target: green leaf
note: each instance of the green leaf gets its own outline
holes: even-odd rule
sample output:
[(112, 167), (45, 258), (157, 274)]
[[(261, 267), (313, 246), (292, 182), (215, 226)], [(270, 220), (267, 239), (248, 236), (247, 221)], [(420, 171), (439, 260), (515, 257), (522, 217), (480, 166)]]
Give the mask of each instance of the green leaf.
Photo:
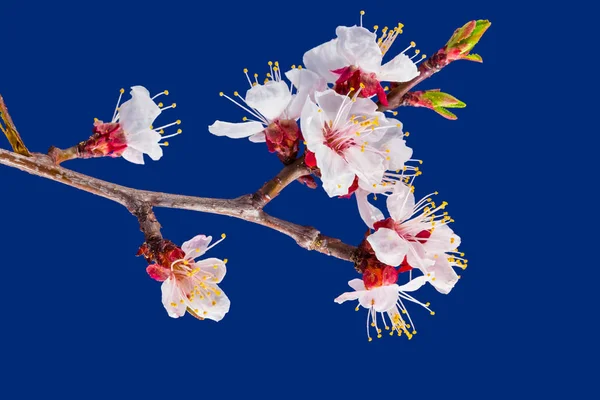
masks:
[(451, 120), (456, 120), (457, 118), (457, 116), (451, 112), (446, 109), (442, 107), (436, 107), (432, 109), (444, 118)]
[(461, 57), (462, 59), (471, 61), (478, 62), (482, 63), (483, 61), (482, 57), (478, 54), (469, 54)]
[(443, 92), (437, 91), (427, 91), (422, 94), (423, 98), (430, 101), (433, 107), (434, 108), (438, 107), (457, 108), (462, 108), (466, 107), (466, 104), (453, 96), (449, 94)]

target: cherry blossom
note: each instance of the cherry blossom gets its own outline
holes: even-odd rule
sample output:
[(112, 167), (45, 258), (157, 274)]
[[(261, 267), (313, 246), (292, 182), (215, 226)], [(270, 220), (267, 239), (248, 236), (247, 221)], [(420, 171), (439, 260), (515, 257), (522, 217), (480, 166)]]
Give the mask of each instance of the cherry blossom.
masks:
[(162, 157), (163, 153), (162, 146), (168, 146), (169, 142), (161, 142), (165, 139), (182, 134), (181, 128), (177, 130), (175, 134), (164, 135), (164, 129), (180, 124), (181, 120), (155, 128), (151, 125), (163, 110), (176, 107), (175, 103), (169, 106), (164, 107), (162, 103), (155, 103), (155, 99), (161, 95), (168, 94), (168, 90), (151, 97), (147, 89), (141, 86), (133, 86), (130, 93), (132, 98), (119, 106), (124, 90), (122, 89), (110, 124), (95, 119), (94, 130), (94, 135), (87, 141), (80, 145), (81, 158), (106, 156), (115, 157), (121, 156), (125, 159), (136, 164), (144, 164), (144, 153), (156, 161)]
[(387, 208), (391, 218), (383, 219), (383, 213), (373, 205), (364, 202), (364, 197), (360, 198), (359, 209), (361, 216), (367, 225), (376, 231), (366, 238), (379, 261), (385, 264), (396, 266), (401, 265), (417, 268), (425, 274), (435, 274), (435, 279), (431, 279), (431, 283), (440, 293), (448, 294), (459, 278), (453, 267), (466, 268), (467, 260), (463, 259), (464, 254), (458, 252), (460, 239), (447, 224), (453, 221), (447, 212), (443, 211), (447, 205), (446, 201), (438, 205), (428, 196), (415, 203), (413, 191), (414, 187), (399, 184), (394, 186), (392, 194), (387, 197)]
[(173, 318), (181, 317), (187, 312), (199, 319), (211, 319), (219, 322), (230, 309), (230, 301), (217, 284), (222, 281), (226, 273), (226, 266), (227, 260), (212, 258), (196, 260), (226, 237), (223, 233), (222, 239), (209, 246), (212, 236), (199, 235), (184, 243), (180, 248), (176, 246), (167, 244), (163, 249), (156, 263), (148, 266), (147, 272), (153, 279), (164, 282), (161, 287), (163, 304), (169, 316)]
[(324, 78), (330, 83), (335, 83), (335, 88), (338, 93), (347, 94), (359, 88), (360, 84), (365, 85), (360, 96), (367, 97), (377, 95), (380, 102), (384, 105), (388, 105), (386, 94), (381, 81), (396, 82), (405, 82), (415, 78), (419, 73), (415, 63), (411, 60), (420, 52), (411, 58), (404, 53), (416, 46), (414, 42), (388, 62), (383, 65), (383, 58), (397, 37), (402, 31), (403, 24), (399, 24), (394, 29), (383, 28), (381, 37), (377, 38), (378, 27), (372, 32), (361, 26), (339, 26), (336, 30), (337, 37), (306, 52), (303, 58), (303, 62), (306, 67)]
[[(360, 305), (356, 307), (357, 312), (361, 306), (368, 310), (367, 319), (367, 336), (371, 342), (370, 328), (374, 328), (378, 338), (382, 337), (381, 325), (388, 331), (391, 336), (396, 332), (399, 337), (404, 332), (409, 340), (416, 334), (416, 330), (403, 301), (415, 303), (430, 311), (431, 315), (436, 314), (429, 307), (429, 303), (423, 304), (407, 293), (420, 289), (428, 281), (432, 279), (432, 275), (417, 277), (402, 285), (397, 285), (398, 272), (392, 266), (386, 266), (382, 268), (367, 268), (363, 274), (363, 279), (354, 279), (348, 282), (349, 286), (355, 291), (343, 293), (334, 300), (338, 304), (351, 300), (358, 300)], [(404, 320), (402, 315), (406, 315), (409, 323)], [(378, 314), (381, 314), (381, 322), (379, 322)], [(389, 320), (391, 328), (386, 320), (386, 315)]]
[(398, 120), (386, 118), (384, 114), (376, 111), (377, 105), (369, 99), (357, 97), (362, 89), (362, 85), (352, 96), (339, 94), (332, 90), (315, 93), (315, 102), (308, 99), (302, 112), (301, 122), (302, 130), (310, 157), (314, 152), (314, 163), (319, 167), (324, 189), (330, 197), (347, 195), (357, 176), (359, 186), (366, 188), (376, 187), (384, 182), (384, 176), (387, 170), (402, 170), (412, 155), (412, 149), (407, 147), (403, 138), (402, 125)]
[(258, 81), (258, 74), (254, 74), (254, 82), (250, 77), (246, 68), (244, 72), (250, 86), (244, 98), (236, 91), (232, 98), (221, 91), (220, 94), (247, 112), (251, 117), (244, 117), (241, 123), (226, 122), (217, 120), (208, 128), (211, 133), (218, 136), (226, 136), (233, 139), (248, 137), (251, 142), (266, 142), (270, 152), (278, 152), (283, 161), (293, 160), (298, 152), (298, 144), (301, 138), (301, 134), (296, 121), (300, 116), (301, 111), (306, 99), (313, 96), (315, 90), (326, 90), (326, 81), (314, 73), (300, 67), (292, 69), (284, 74), (292, 84), (288, 85), (282, 78), (278, 62), (269, 62), (270, 72), (262, 85)]

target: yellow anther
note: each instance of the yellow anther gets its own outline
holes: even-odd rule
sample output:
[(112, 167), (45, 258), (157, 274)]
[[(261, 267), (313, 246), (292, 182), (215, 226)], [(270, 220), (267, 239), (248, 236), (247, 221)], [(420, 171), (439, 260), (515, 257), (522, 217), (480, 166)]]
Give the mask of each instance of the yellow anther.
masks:
[(415, 55), (418, 55), (420, 52), (420, 50), (418, 49), (415, 50)]
[(322, 112), (322, 109), (318, 109), (318, 112)]
[(176, 103), (172, 103), (171, 107), (174, 108), (178, 107), (177, 106), (177, 104)]
[(291, 67), (292, 69), (296, 69), (296, 65), (292, 65)]
[(377, 337), (380, 338), (383, 336), (380, 334), (378, 334)]
[(355, 311), (359, 311), (359, 306), (356, 306)]
[(124, 92), (124, 88), (121, 88), (120, 91), (121, 94), (125, 93)]
[(224, 233), (222, 233), (221, 236), (222, 239), (226, 238), (226, 234)]
[(162, 92), (166, 95), (169, 95), (169, 91), (167, 90), (166, 90)]
[[(404, 133), (404, 136), (408, 137), (410, 135), (410, 131), (409, 133), (408, 131)], [(399, 123), (398, 125), (400, 125)]]
[(272, 60), (271, 62), (270, 60), (268, 63), (269, 66), (272, 66), (273, 64)]
[(248, 119), (245, 115), (242, 119), (243, 121), (247, 121)]
[(279, 65), (278, 61), (275, 61), (274, 64), (276, 67), (279, 67)]
[(235, 94), (233, 95), (237, 97), (238, 95), (239, 97), (239, 93), (236, 91), (235, 90), (233, 94)]
[(204, 310), (203, 315), (207, 315), (208, 313), (209, 312), (205, 311)]
[(416, 47), (416, 43), (413, 41), (411, 41), (410, 46), (412, 47)]
[(430, 302), (428, 302), (424, 305), (427, 307), (431, 306), (430, 305)]
[(216, 305), (216, 301), (213, 300), (211, 303), (214, 307)]
[(98, 118), (94, 118), (94, 122), (98, 122), (100, 120)]
[(163, 103), (161, 102), (159, 102), (158, 105), (158, 107), (162, 108), (163, 107)]
[(175, 302), (171, 302), (170, 305), (173, 307), (177, 307), (177, 304)]
[(379, 26), (378, 28), (378, 25), (374, 25), (373, 29), (376, 30), (378, 30)]
[(254, 76), (256, 78), (259, 76), (258, 73), (255, 73)]
[(244, 68), (243, 71), (244, 73), (248, 73), (248, 69), (246, 68)]
[(213, 269), (218, 269), (218, 264), (214, 264), (216, 265), (213, 265)]
[(430, 315), (433, 315), (431, 316), (435, 315), (435, 312), (434, 311), (431, 311)]
[(181, 120), (177, 120), (176, 123), (177, 125), (181, 124)]
[(361, 10), (360, 13), (360, 15), (365, 15), (365, 11), (363, 10)]
[(299, 70), (303, 69), (302, 65), (299, 65), (298, 68)]
[(368, 341), (371, 342), (372, 340), (371, 336), (370, 338), (369, 336)]
[(170, 145), (169, 142), (166, 142), (162, 143), (163, 146), (168, 147)]
[(361, 82), (360, 85), (360, 86), (363, 90), (366, 86), (364, 85), (365, 84)]
[(219, 96), (222, 96), (220, 97), (224, 96), (224, 93), (223, 92), (219, 92)]
[(226, 257), (223, 261), (224, 264), (227, 264), (228, 260)]

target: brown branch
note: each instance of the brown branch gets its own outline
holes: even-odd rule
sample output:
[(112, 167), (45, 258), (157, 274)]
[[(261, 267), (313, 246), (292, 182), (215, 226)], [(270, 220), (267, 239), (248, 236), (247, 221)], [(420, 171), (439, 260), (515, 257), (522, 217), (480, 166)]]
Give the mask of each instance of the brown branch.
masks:
[(175, 208), (231, 216), (271, 228), (294, 239), (299, 246), (308, 250), (314, 250), (343, 260), (358, 263), (358, 248), (344, 243), (337, 239), (321, 235), (319, 231), (312, 227), (298, 225), (272, 216), (262, 211), (262, 207), (278, 194), (282, 189), (294, 180), (308, 172), (302, 161), (298, 161), (286, 167), (273, 180), (268, 182), (254, 194), (245, 195), (236, 199), (219, 199), (180, 195), (140, 190), (122, 186), (95, 178), (55, 165), (50, 157), (44, 154), (34, 153), (29, 158), (6, 150), (0, 149), (0, 163), (40, 177), (52, 180), (105, 198), (121, 204), (137, 217), (147, 240), (160, 237), (160, 226), (152, 211), (152, 207)]
[(0, 112), (2, 120), (4, 123), (4, 127), (0, 123), (0, 128), (7, 138), (10, 144), (14, 151), (20, 154), (27, 156), (31, 155), (20, 136), (14, 124), (6, 106), (3, 98), (0, 94)]
[(304, 156), (302, 156), (290, 164), (284, 167), (278, 175), (269, 181), (253, 195), (252, 200), (257, 208), (261, 209), (272, 200), (287, 186), (295, 180), (303, 176), (310, 174), (310, 169), (304, 164)]
[(405, 95), (414, 87), (426, 79), (430, 77), (435, 73), (440, 71), (443, 66), (439, 62), (439, 52), (433, 56), (419, 66), (419, 75), (411, 80), (407, 82), (398, 83), (397, 86), (390, 91), (387, 96), (388, 106), (384, 106), (378, 102), (378, 111), (391, 110), (403, 105)]

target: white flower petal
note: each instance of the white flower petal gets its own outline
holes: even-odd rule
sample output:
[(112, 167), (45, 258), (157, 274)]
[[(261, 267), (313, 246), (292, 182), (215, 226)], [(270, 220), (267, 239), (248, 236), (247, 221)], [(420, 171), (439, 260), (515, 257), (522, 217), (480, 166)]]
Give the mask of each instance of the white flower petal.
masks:
[(245, 99), (247, 104), (261, 113), (266, 118), (270, 121), (279, 118), (287, 107), (292, 98), (288, 85), (284, 82), (280, 81), (270, 81), (263, 85), (256, 85), (247, 91)]
[[(330, 89), (323, 92), (315, 92), (315, 100), (319, 106), (323, 111), (325, 115), (322, 117), (327, 121), (335, 121), (336, 119), (342, 124), (346, 124), (350, 114), (351, 107), (349, 107), (351, 100), (346, 96), (341, 95)], [(342, 105), (347, 105), (342, 111)]]
[(147, 154), (155, 161), (159, 160), (163, 154), (162, 148), (159, 144), (162, 137), (159, 133), (153, 130), (146, 128), (146, 129), (138, 131), (134, 133), (126, 133), (126, 138), (127, 146), (135, 149), (143, 153)]
[(357, 300), (364, 293), (362, 293), (358, 291), (353, 291), (355, 292), (346, 292), (342, 294), (333, 300), (337, 303), (340, 304), (346, 301), (353, 300)]
[(314, 101), (314, 95), (315, 91), (322, 91), (327, 90), (327, 84), (326, 80), (315, 73), (307, 69), (293, 69), (285, 73), (286, 76), (297, 89), (297, 93), (292, 98), (286, 111), (288, 119), (297, 119), (301, 113), (307, 98), (309, 98)]
[(381, 183), (386, 169), (384, 165), (384, 156), (381, 155), (374, 152), (368, 151), (363, 152), (359, 147), (355, 146), (348, 149), (344, 152), (344, 156), (347, 162), (358, 177), (370, 185)]
[(348, 285), (353, 289), (356, 291), (362, 291), (366, 290), (364, 283), (365, 282), (361, 279), (356, 278), (348, 282)]
[(221, 282), (226, 274), (227, 270), (224, 261), (216, 258), (209, 258), (203, 260), (197, 261), (192, 268), (199, 268), (202, 273), (199, 275), (199, 279), (204, 279), (205, 275), (207, 278), (204, 280), (211, 284), (215, 284)]
[(195, 295), (191, 301), (191, 305), (190, 307), (198, 317), (211, 319), (215, 321), (220, 321), (230, 309), (230, 300), (220, 288), (216, 285), (205, 285), (211, 289), (207, 290), (202, 290), (203, 295)]
[(400, 137), (393, 137), (386, 141), (382, 146), (382, 150), (385, 152), (389, 151), (388, 155), (390, 159), (386, 161), (388, 161), (387, 170), (399, 170), (403, 169), (406, 162), (412, 157), (413, 151), (411, 148), (406, 146), (405, 140)]
[(384, 219), (384, 214), (376, 207), (371, 204), (368, 200), (368, 195), (371, 194), (367, 191), (359, 188), (355, 193), (355, 195), (360, 215), (363, 220), (368, 227), (373, 228), (373, 224)]
[(337, 39), (333, 39), (306, 52), (303, 57), (303, 64), (310, 70), (324, 78), (327, 82), (332, 83), (338, 79), (339, 75), (333, 73), (330, 71), (348, 66), (349, 64), (338, 52), (337, 43)]
[(337, 44), (338, 52), (348, 61), (348, 65), (354, 65), (360, 67), (363, 71), (378, 73), (381, 67), (383, 55), (376, 41), (376, 34), (362, 27), (355, 26), (349, 27), (340, 26), (335, 30), (339, 40)]
[(344, 159), (334, 151), (324, 145), (320, 145), (314, 150), (317, 163), (321, 172), (321, 179), (323, 184), (323, 188), (330, 197), (346, 195), (355, 178), (355, 174)]
[(259, 132), (248, 137), (249, 141), (253, 142), (254, 143), (262, 143), (266, 142), (266, 137), (264, 132)]
[(119, 118), (119, 122), (126, 133), (131, 134), (149, 128), (161, 111), (157, 104), (151, 98), (148, 91), (143, 86), (133, 86), (130, 93), (132, 98), (121, 105), (118, 114)]
[(236, 139), (241, 138), (248, 137), (256, 134), (262, 132), (265, 128), (262, 123), (253, 121), (251, 122), (233, 123), (216, 120), (213, 124), (208, 127), (209, 132), (217, 136), (225, 136)]
[(132, 163), (142, 165), (144, 164), (144, 160), (143, 153), (133, 148), (129, 147), (128, 147), (122, 152), (122, 157), (126, 160)]
[(187, 241), (182, 244), (181, 248), (185, 253), (187, 258), (191, 258), (194, 259), (204, 254), (207, 248), (212, 240), (212, 236), (198, 235)]
[(408, 244), (393, 230), (386, 228), (380, 228), (374, 233), (368, 236), (367, 240), (372, 247), (378, 260), (387, 265), (396, 266), (401, 264), (408, 250)]
[[(369, 116), (376, 117), (381, 120), (385, 120), (385, 114), (376, 111), (378, 106), (374, 101), (368, 98), (357, 97), (350, 107), (349, 114), (354, 115)], [(373, 135), (369, 133), (369, 141), (374, 142)]]
[(410, 292), (415, 291), (422, 287), (427, 281), (427, 278), (424, 276), (420, 276), (413, 279), (407, 283), (403, 285), (397, 286), (397, 290), (403, 292)]
[(396, 285), (388, 285), (370, 289), (373, 294), (373, 307), (376, 312), (384, 312), (394, 308), (398, 300), (399, 294)]
[(412, 215), (415, 204), (414, 194), (412, 193), (410, 188), (403, 184), (399, 183), (394, 186), (394, 193), (387, 198), (387, 206), (390, 216), (397, 222), (401, 222), (408, 218)]
[(299, 69), (295, 68), (288, 71), (285, 75), (299, 92), (322, 91), (327, 90), (327, 83), (323, 77), (312, 71), (308, 69)]
[(162, 283), (161, 287), (162, 297), (162, 302), (170, 317), (175, 318), (182, 317), (185, 313), (187, 308), (185, 302), (182, 302), (183, 298), (183, 295), (181, 290), (176, 279), (172, 276), (166, 280)]
[(459, 247), (461, 240), (459, 236), (455, 234), (451, 228), (445, 224), (443, 225), (436, 225), (430, 237), (423, 245), (425, 249), (428, 253), (442, 255), (442, 253), (451, 251)]
[(442, 255), (437, 258), (432, 266), (427, 269), (431, 272), (435, 279), (431, 279), (430, 282), (436, 289), (439, 292), (443, 294), (448, 294), (456, 284), (458, 280), (458, 276), (451, 265), (448, 261), (445, 255)]
[(407, 56), (404, 54), (399, 54), (381, 67), (380, 71), (377, 75), (378, 80), (392, 82), (406, 82), (418, 76), (419, 74), (416, 64)]
[(302, 111), (301, 122), (301, 130), (307, 146), (309, 150), (315, 152), (318, 147), (321, 146), (324, 140), (323, 131), (323, 121), (319, 111), (319, 107), (309, 99), (307, 99)]

